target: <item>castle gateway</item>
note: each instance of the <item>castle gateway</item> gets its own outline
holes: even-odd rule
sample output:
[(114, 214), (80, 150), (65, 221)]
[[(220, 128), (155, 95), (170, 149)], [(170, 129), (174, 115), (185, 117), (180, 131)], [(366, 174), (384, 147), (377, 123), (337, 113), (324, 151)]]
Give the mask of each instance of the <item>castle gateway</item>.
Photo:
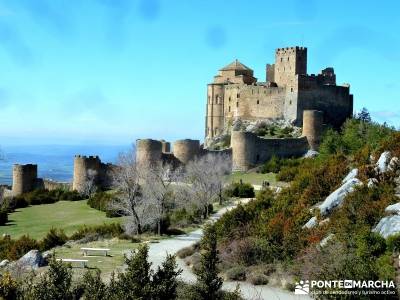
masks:
[(253, 70), (236, 60), (220, 70), (213, 83), (208, 84), (207, 93), (206, 125), (205, 132), (206, 138), (212, 138), (221, 134), (225, 126), (229, 125), (236, 117), (245, 120), (274, 119), (284, 119), (290, 121), (301, 127), (304, 110), (317, 110), (323, 112), (324, 123), (339, 127), (347, 118), (352, 116), (353, 108), (353, 96), (350, 92), (350, 88), (347, 84), (340, 86), (336, 84), (336, 76), (332, 67), (324, 68), (319, 75), (307, 75), (307, 47), (289, 47), (287, 48), (278, 48), (275, 53), (275, 64), (266, 64), (266, 82), (258, 82), (253, 75)]

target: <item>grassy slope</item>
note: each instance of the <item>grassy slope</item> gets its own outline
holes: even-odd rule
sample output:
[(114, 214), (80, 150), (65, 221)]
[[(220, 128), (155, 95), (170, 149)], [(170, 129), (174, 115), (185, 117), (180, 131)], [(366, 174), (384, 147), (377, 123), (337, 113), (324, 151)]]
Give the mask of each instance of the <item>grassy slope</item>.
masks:
[(86, 200), (81, 201), (62, 201), (52, 204), (37, 205), (25, 208), (19, 209), (9, 215), (9, 223), (5, 226), (0, 226), (0, 235), (4, 233), (10, 234), (14, 239), (24, 234), (28, 234), (33, 238), (40, 239), (53, 227), (63, 229), (68, 236), (78, 229), (81, 225), (97, 225), (107, 223), (119, 222), (120, 218), (106, 218), (105, 213), (91, 208), (86, 204)]

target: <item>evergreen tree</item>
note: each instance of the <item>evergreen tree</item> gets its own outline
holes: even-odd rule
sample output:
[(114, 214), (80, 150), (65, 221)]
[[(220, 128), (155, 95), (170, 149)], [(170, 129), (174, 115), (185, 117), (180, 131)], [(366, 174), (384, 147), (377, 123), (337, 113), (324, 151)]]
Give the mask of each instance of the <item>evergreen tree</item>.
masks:
[(177, 284), (178, 286), (177, 276), (183, 271), (180, 269), (177, 270), (177, 266), (175, 256), (171, 255), (167, 255), (166, 260), (162, 264), (162, 268), (158, 267), (158, 271), (154, 274), (152, 283), (153, 287), (153, 300), (171, 300), (177, 298)]
[(72, 298), (71, 291), (71, 287), (72, 273), (70, 267), (66, 266), (63, 262), (57, 261), (53, 258), (49, 264), (49, 269), (39, 280), (37, 284), (33, 287), (32, 292), (32, 298), (38, 300), (52, 300), (56, 299), (63, 300), (68, 300)]
[(150, 268), (151, 264), (148, 261), (148, 245), (141, 245), (136, 252), (133, 252), (131, 258), (126, 257), (125, 259), (127, 266), (127, 270), (123, 273), (118, 274), (118, 280), (117, 284), (118, 288), (118, 294), (121, 299), (125, 299), (146, 300), (151, 299), (151, 278), (152, 272)]
[(369, 112), (364, 106), (361, 111), (357, 114), (356, 118), (364, 122), (370, 123), (372, 120)]
[(106, 285), (102, 282), (100, 275), (101, 274), (100, 270), (96, 269), (94, 273), (90, 271), (87, 271), (83, 277), (83, 281), (84, 295), (85, 300), (97, 300), (108, 299), (107, 294), (107, 289)]
[(204, 228), (204, 235), (202, 239), (201, 246), (202, 250), (201, 255), (201, 263), (199, 269), (195, 271), (197, 278), (196, 290), (198, 294), (199, 299), (209, 300), (213, 300), (218, 299), (220, 295), (220, 291), (223, 281), (218, 275), (217, 265), (219, 262), (217, 246), (217, 236), (216, 231), (214, 226), (209, 225)]

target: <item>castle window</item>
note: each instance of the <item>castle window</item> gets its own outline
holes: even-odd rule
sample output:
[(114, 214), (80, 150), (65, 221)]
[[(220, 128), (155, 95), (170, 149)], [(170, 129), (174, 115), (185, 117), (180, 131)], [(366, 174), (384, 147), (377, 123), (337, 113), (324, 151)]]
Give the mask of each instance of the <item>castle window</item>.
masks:
[(236, 107), (239, 107), (239, 102), (236, 102)]
[(259, 104), (259, 100), (257, 100), (257, 106)]
[(231, 101), (231, 97), (229, 97), (229, 103)]
[(231, 112), (231, 107), (229, 105), (228, 109), (228, 112)]
[(291, 92), (293, 92), (293, 86), (291, 89)]
[(291, 99), (289, 103), (291, 106), (292, 102)]
[(256, 161), (259, 161), (260, 157), (258, 153), (256, 156)]
[(240, 93), (237, 93), (237, 98), (240, 98)]
[(281, 62), (283, 62), (283, 58), (281, 56)]
[(289, 61), (289, 57), (288, 56), (287, 61)]

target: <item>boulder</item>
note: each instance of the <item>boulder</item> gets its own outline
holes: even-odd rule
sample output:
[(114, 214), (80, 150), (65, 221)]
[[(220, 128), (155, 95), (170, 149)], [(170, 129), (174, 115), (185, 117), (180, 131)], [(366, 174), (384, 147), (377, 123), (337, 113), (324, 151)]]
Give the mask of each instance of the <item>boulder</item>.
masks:
[(380, 234), (382, 237), (386, 238), (392, 235), (396, 234), (400, 232), (400, 215), (394, 215), (390, 216), (387, 216), (381, 219), (374, 229), (372, 231)]
[(314, 215), (314, 217), (310, 218), (308, 222), (301, 228), (305, 229), (305, 228), (309, 229), (314, 227), (317, 226), (318, 222), (317, 223), (317, 219)]
[(362, 184), (361, 181), (356, 178), (352, 178), (344, 183), (337, 189), (328, 196), (323, 202), (323, 203), (318, 206), (320, 210), (322, 216), (328, 215), (334, 208), (341, 205), (345, 197), (354, 190), (355, 187)]
[(392, 157), (388, 165), (388, 170), (391, 171), (395, 171), (396, 169), (399, 165), (399, 159), (396, 157)]
[(326, 246), (328, 242), (334, 238), (334, 234), (332, 233), (331, 233), (323, 239), (321, 240), (320, 245), (322, 247)]
[(38, 250), (31, 250), (18, 260), (17, 263), (19, 266), (29, 268), (36, 269), (44, 265), (44, 260), (42, 255), (40, 251)]
[(9, 260), (5, 259), (6, 260), (2, 260), (0, 263), (0, 268), (4, 268), (5, 267), (9, 264)]
[(378, 183), (378, 180), (375, 178), (369, 178), (367, 182), (367, 186), (370, 188), (374, 186)]
[(313, 158), (319, 155), (319, 152), (318, 152), (314, 150), (308, 150), (304, 155), (303, 157), (306, 158)]
[(342, 181), (342, 183), (344, 183), (348, 181), (357, 177), (358, 173), (358, 169), (356, 168), (355, 168), (351, 170)]
[(384, 151), (380, 156), (376, 164), (376, 166), (375, 170), (381, 173), (386, 173), (384, 172), (388, 171), (388, 167), (391, 157), (391, 155), (389, 151)]
[(392, 205), (390, 205), (385, 208), (385, 212), (387, 213), (394, 214), (400, 214), (400, 202)]

